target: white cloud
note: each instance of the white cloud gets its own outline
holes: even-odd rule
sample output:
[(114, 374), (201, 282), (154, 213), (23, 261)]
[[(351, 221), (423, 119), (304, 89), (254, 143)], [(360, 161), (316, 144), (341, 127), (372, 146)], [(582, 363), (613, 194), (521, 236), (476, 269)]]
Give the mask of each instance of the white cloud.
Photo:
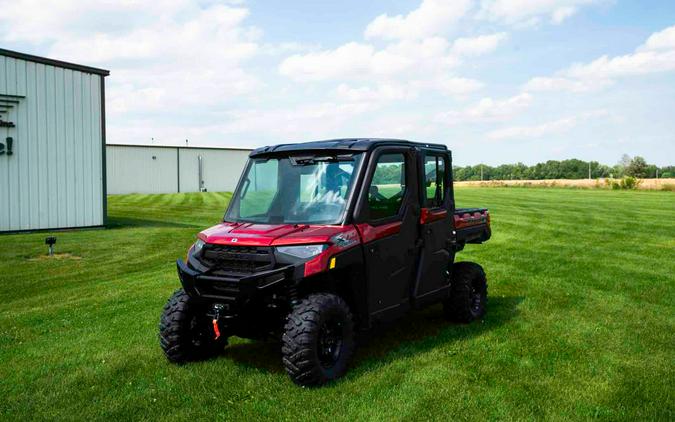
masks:
[(378, 84), (376, 88), (372, 88), (368, 86), (364, 86), (355, 88), (345, 84), (340, 84), (335, 92), (341, 100), (355, 103), (370, 102), (377, 102), (397, 100), (408, 99), (412, 99), (416, 97), (418, 92), (415, 86), (410, 85), (382, 83)]
[[(259, 39), (261, 35), (258, 29), (244, 24), (250, 12), (244, 7), (215, 4), (202, 8), (188, 1), (174, 0), (163, 2), (86, 2), (70, 0), (55, 2), (38, 2), (31, 0), (18, 0), (10, 3), (0, 16), (0, 39), (49, 45), (47, 56), (111, 69), (111, 75), (107, 80), (107, 96), (110, 115), (109, 124), (113, 129), (122, 115), (163, 112), (167, 114), (167, 109), (176, 110), (181, 107), (226, 105), (233, 98), (253, 92), (264, 85), (243, 66), (260, 53)], [(189, 114), (192, 107), (183, 111)]]
[(405, 15), (390, 16), (386, 14), (381, 15), (374, 19), (366, 28), (365, 35), (366, 39), (375, 38), (388, 40), (399, 39), (420, 39), (446, 33), (454, 23), (467, 13), (472, 5), (472, 0), (423, 0), (418, 8)]
[(360, 133), (348, 132), (345, 128), (348, 123), (353, 127), (353, 123), (363, 116), (367, 116), (377, 110), (377, 105), (352, 102), (322, 102), (314, 103), (306, 102), (296, 107), (251, 108), (236, 110), (230, 110), (219, 114), (217, 119), (205, 124), (187, 126), (178, 122), (168, 122), (160, 126), (151, 118), (129, 120), (127, 125), (112, 127), (109, 132), (110, 138), (124, 141), (155, 138), (155, 142), (163, 144), (177, 144), (184, 145), (184, 140), (189, 139), (192, 146), (204, 145), (216, 140), (219, 145), (238, 145), (248, 147), (259, 146), (268, 143), (278, 143), (284, 140), (298, 140), (319, 139), (355, 136), (364, 136)]
[(430, 84), (431, 88), (436, 87), (442, 92), (451, 96), (463, 96), (481, 89), (485, 85), (481, 82), (474, 79), (458, 77), (447, 77), (445, 78), (441, 77)]
[(539, 23), (542, 18), (546, 18), (555, 24), (559, 24), (576, 13), (581, 7), (600, 2), (598, 0), (483, 0), (481, 3), (481, 9), (478, 15), (481, 18), (508, 24), (523, 25), (527, 26)]
[(279, 67), (279, 71), (283, 75), (299, 81), (333, 79), (359, 75), (372, 70), (371, 63), (375, 51), (372, 46), (355, 42), (350, 42), (332, 50), (293, 55), (283, 60)]
[(437, 114), (434, 120), (439, 123), (451, 125), (469, 123), (478, 123), (500, 121), (513, 117), (523, 110), (529, 107), (532, 102), (533, 96), (525, 92), (505, 99), (495, 99), (488, 97), (482, 99), (475, 104), (460, 111), (453, 111)]
[(522, 88), (529, 91), (559, 91), (582, 92), (588, 92), (597, 91), (612, 84), (612, 80), (604, 79), (581, 80), (564, 77), (536, 77), (529, 80)]
[(429, 79), (405, 81), (399, 81), (379, 82), (372, 86), (367, 85), (356, 87), (343, 83), (338, 86), (335, 92), (338, 99), (352, 103), (373, 104), (381, 104), (398, 101), (411, 101), (417, 99), (423, 90), (434, 90), (447, 96), (461, 98), (483, 88), (484, 84), (474, 79), (449, 76), (445, 76), (435, 79)]
[(582, 79), (602, 79), (669, 71), (675, 69), (675, 50), (671, 51), (661, 52), (648, 51), (614, 57), (603, 56), (589, 63), (583, 64), (574, 64), (565, 72), (572, 77)]
[(577, 12), (577, 8), (572, 6), (564, 6), (558, 8), (554, 10), (551, 17), (551, 21), (555, 24), (559, 24), (569, 17), (573, 16)]
[[(378, 89), (368, 88), (368, 96), (378, 92), (384, 94), (384, 98), (395, 99), (395, 97), (381, 91), (383, 86), (387, 86), (389, 92), (408, 92), (407, 96), (417, 95), (417, 91), (424, 89), (432, 90), (454, 96), (460, 96), (481, 89), (484, 84), (474, 79), (456, 76), (450, 71), (461, 63), (456, 55), (451, 54), (449, 41), (439, 37), (432, 37), (421, 40), (405, 40), (392, 43), (381, 49), (375, 49), (372, 45), (354, 42), (343, 45), (335, 49), (293, 55), (284, 60), (279, 67), (279, 73), (299, 82), (334, 80), (344, 83), (348, 80), (365, 82), (370, 81), (377, 81)], [(348, 96), (356, 95), (352, 87)], [(346, 96), (344, 84), (340, 92)], [(365, 92), (363, 88), (359, 88), (361, 93)]]
[(468, 38), (459, 38), (454, 41), (452, 48), (453, 53), (464, 56), (475, 56), (489, 53), (495, 50), (500, 43), (508, 38), (507, 34), (503, 32), (498, 33)]
[(655, 33), (650, 36), (647, 40), (644, 45), (639, 48), (639, 50), (671, 50), (675, 49), (675, 26), (671, 26), (661, 31)]
[(564, 70), (558, 72), (552, 77), (537, 77), (533, 78), (525, 84), (525, 89), (536, 91), (565, 91), (580, 92), (598, 90), (611, 84), (617, 78), (671, 71), (675, 70), (675, 26), (671, 26), (659, 32), (652, 34), (643, 45), (639, 47), (632, 53), (614, 57), (602, 56), (588, 63), (577, 63)]
[(491, 131), (487, 135), (488, 138), (494, 140), (521, 139), (535, 139), (547, 136), (554, 136), (568, 131), (576, 126), (581, 122), (590, 119), (604, 117), (608, 115), (608, 111), (600, 109), (588, 112), (577, 116), (567, 117), (531, 126), (512, 126)]
[(574, 117), (570, 118), (565, 118), (532, 126), (514, 126), (495, 130), (488, 133), (487, 138), (494, 140), (517, 139), (528, 139), (539, 138), (545, 135), (557, 134), (568, 130), (576, 125), (577, 121)]
[(256, 35), (251, 28), (243, 28), (241, 25), (249, 13), (247, 9), (216, 5), (206, 9), (193, 12), (188, 20), (182, 21), (158, 22), (150, 26), (136, 27), (124, 32), (95, 33), (90, 38), (63, 36), (56, 39), (50, 51), (56, 57), (74, 58), (83, 59), (90, 63), (104, 63), (119, 60), (167, 61), (168, 60), (197, 58), (201, 60), (210, 58), (209, 62), (235, 62), (249, 58), (257, 53)]
[(337, 94), (342, 98), (368, 98), (372, 101), (403, 99), (398, 93), (406, 92), (404, 98), (417, 97), (422, 89), (455, 97), (461, 97), (481, 89), (484, 85), (481, 81), (457, 75), (454, 69), (461, 65), (464, 59), (494, 51), (509, 35), (503, 32), (470, 37), (461, 37), (451, 43), (439, 34), (447, 31), (449, 25), (466, 14), (472, 5), (472, 0), (449, 2), (426, 0), (420, 4), (419, 8), (405, 15), (392, 16), (382, 15), (371, 22), (365, 32), (365, 38), (381, 38), (386, 42), (353, 41), (334, 48), (290, 55), (279, 64), (279, 73), (297, 82), (340, 81)]
[(371, 45), (357, 42), (351, 42), (334, 49), (293, 55), (283, 60), (279, 67), (280, 74), (298, 81), (315, 81), (337, 79), (366, 79), (383, 76), (394, 76), (407, 73), (412, 69), (418, 72), (422, 70), (432, 71), (446, 69), (457, 65), (458, 61), (448, 54), (449, 43), (445, 39), (437, 37), (433, 37), (422, 40), (409, 40), (397, 42), (378, 50)]

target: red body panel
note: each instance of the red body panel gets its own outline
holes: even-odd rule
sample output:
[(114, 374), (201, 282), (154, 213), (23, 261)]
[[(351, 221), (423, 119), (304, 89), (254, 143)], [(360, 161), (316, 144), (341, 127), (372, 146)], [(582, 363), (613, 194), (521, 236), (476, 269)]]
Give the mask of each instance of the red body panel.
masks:
[[(400, 221), (378, 226), (372, 226), (368, 224), (341, 226), (333, 226), (281, 224), (277, 225), (249, 223), (233, 223), (225, 222), (207, 229), (199, 233), (198, 237), (207, 243), (216, 244), (246, 246), (279, 246), (309, 244), (329, 244), (328, 248), (319, 255), (305, 263), (305, 277), (327, 269), (330, 258), (337, 253), (358, 245), (362, 243), (366, 243), (398, 233), (402, 225)], [(344, 238), (357, 240), (345, 248), (335, 244), (330, 239), (340, 233)]]
[(422, 208), (420, 215), (420, 224), (427, 224), (439, 220), (444, 219), (448, 213), (446, 209), (432, 210), (428, 208)]
[(217, 244), (249, 246), (276, 246), (300, 244), (306, 244), (327, 243), (331, 237), (352, 227), (350, 226), (329, 226), (307, 225), (281, 224), (277, 225), (249, 223), (231, 223), (225, 222), (200, 232), (198, 237), (208, 243)]
[(400, 232), (400, 230), (402, 223), (401, 221), (398, 221), (387, 224), (385, 224), (378, 226), (372, 226), (366, 223), (356, 225), (362, 240), (363, 244), (382, 238), (395, 234)]
[(328, 248), (319, 255), (313, 258), (305, 263), (304, 272), (305, 277), (318, 273), (328, 269), (330, 259), (336, 254), (356, 246), (360, 244), (359, 234), (353, 226), (342, 226), (341, 237), (346, 241), (353, 241), (353, 243), (342, 246), (331, 242)]

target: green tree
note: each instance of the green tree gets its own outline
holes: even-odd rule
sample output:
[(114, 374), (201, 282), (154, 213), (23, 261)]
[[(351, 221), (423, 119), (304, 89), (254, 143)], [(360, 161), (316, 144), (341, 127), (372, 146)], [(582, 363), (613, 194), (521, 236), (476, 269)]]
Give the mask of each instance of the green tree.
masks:
[(626, 169), (626, 174), (633, 177), (642, 178), (646, 177), (647, 175), (648, 166), (645, 159), (639, 156), (637, 156), (632, 159), (630, 163)]
[(623, 154), (618, 164), (619, 165), (623, 167), (624, 169), (628, 167), (630, 164), (632, 160), (630, 156), (627, 154)]

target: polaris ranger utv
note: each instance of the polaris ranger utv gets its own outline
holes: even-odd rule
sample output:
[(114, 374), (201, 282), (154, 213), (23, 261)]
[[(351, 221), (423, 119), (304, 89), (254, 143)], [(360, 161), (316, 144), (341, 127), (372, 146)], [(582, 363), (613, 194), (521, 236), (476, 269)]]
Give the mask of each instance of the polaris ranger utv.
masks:
[(355, 334), (397, 318), (414, 309), (440, 302), (448, 319), (466, 323), (482, 317), (486, 311), (487, 285), (484, 271), (478, 264), (467, 262), (454, 263), (455, 254), (468, 243), (482, 243), (491, 237), (489, 214), (485, 208), (456, 209), (453, 192), (451, 154), (445, 146), (386, 139), (342, 139), (258, 148), (252, 152), (222, 222), (198, 234), (198, 239), (188, 251), (186, 260), (176, 261), (182, 288), (175, 292), (164, 308), (159, 327), (160, 344), (168, 360), (176, 363), (205, 358), (220, 353), (231, 335), (255, 339), (273, 335), (281, 339), (282, 363), (293, 381), (300, 385), (320, 385), (344, 375), (355, 347)]

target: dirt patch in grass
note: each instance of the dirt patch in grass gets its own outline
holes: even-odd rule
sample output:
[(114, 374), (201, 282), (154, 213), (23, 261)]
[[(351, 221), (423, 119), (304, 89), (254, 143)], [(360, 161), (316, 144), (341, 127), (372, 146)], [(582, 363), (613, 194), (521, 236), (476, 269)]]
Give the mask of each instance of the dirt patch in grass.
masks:
[(33, 257), (28, 257), (28, 261), (38, 261), (59, 260), (81, 260), (83, 257), (75, 255), (68, 253), (56, 253), (52, 255), (41, 255)]

